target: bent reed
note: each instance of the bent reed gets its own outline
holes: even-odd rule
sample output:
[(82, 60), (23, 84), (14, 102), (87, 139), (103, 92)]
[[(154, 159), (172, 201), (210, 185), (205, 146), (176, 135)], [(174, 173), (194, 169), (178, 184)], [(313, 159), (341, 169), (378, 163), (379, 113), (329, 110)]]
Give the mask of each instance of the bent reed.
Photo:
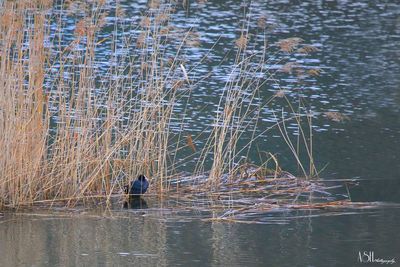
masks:
[[(317, 50), (309, 45), (302, 46), (301, 38), (289, 38), (269, 46), (266, 36), (270, 26), (264, 17), (255, 22), (257, 30), (251, 29), (249, 18), (241, 29), (237, 40), (232, 43), (231, 53), (237, 54), (230, 66), (231, 72), (223, 89), (215, 93), (219, 100), (215, 112), (214, 123), (203, 132), (204, 142), (186, 130), (174, 131), (172, 125), (188, 123), (184, 109), (176, 109), (188, 104), (192, 91), (213, 73), (194, 78), (195, 67), (207, 63), (207, 56), (187, 65), (184, 58), (187, 50), (201, 45), (201, 36), (193, 29), (180, 29), (173, 25), (173, 16), (179, 6), (155, 0), (149, 2), (138, 23), (126, 22), (124, 9), (105, 0), (85, 1), (18, 0), (0, 2), (0, 207), (16, 207), (45, 200), (69, 200), (70, 204), (76, 200), (91, 196), (102, 196), (108, 199), (114, 194), (123, 192), (123, 187), (130, 178), (142, 173), (151, 178), (151, 194), (162, 194), (170, 189), (171, 178), (178, 179), (182, 164), (189, 161), (197, 162), (190, 174), (207, 179), (206, 185), (216, 190), (227, 179), (231, 181), (240, 177), (249, 152), (254, 148), (259, 137), (272, 129), (278, 129), (293, 153), (303, 175), (309, 177), (316, 174), (313, 160), (309, 160), (309, 168), (302, 164), (299, 156), (300, 146), (304, 146), (308, 157), (312, 159), (312, 145), (307, 135), (311, 119), (310, 115), (301, 115), (301, 100), (298, 108), (290, 102), (283, 89), (260, 102), (259, 91), (270, 82), (276, 82), (277, 72), (297, 72), (299, 77), (306, 75), (294, 64), (285, 65), (289, 53), (309, 53)], [(277, 99), (288, 102), (288, 116), (276, 115), (276, 123), (259, 133), (257, 124), (261, 110)], [(293, 142), (285, 126), (289, 121), (299, 124), (298, 138)], [(281, 170), (274, 154), (267, 154), (264, 167), (273, 162), (275, 175)], [(97, 56), (104, 48), (109, 51), (106, 64), (101, 63)], [(244, 145), (239, 143), (244, 132), (251, 133), (252, 139)], [(270, 70), (267, 66), (273, 61), (284, 66), (278, 71)], [(255, 53), (254, 39), (262, 40)], [(133, 32), (128, 38), (120, 32)]]

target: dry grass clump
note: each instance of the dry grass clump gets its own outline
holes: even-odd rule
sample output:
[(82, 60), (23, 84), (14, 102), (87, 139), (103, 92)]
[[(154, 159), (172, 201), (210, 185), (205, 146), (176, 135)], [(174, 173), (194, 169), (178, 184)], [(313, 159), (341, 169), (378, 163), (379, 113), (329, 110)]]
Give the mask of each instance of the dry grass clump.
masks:
[(144, 16), (141, 21), (140, 24), (141, 27), (146, 28), (150, 27), (151, 23), (151, 19), (149, 17), (145, 16)]
[(296, 47), (305, 40), (302, 39), (297, 37), (292, 37), (290, 38), (284, 39), (279, 41), (277, 44), (279, 47), (281, 51), (289, 53), (293, 52)]
[(247, 35), (243, 34), (235, 41), (236, 46), (240, 49), (242, 49), (242, 50), (246, 48), (248, 42), (248, 38)]
[(281, 71), (285, 73), (289, 73), (291, 74), (293, 70), (299, 68), (299, 64), (296, 62), (289, 62), (285, 64), (284, 64), (281, 69)]
[[(117, 4), (115, 11), (115, 16), (118, 18), (125, 18), (126, 16), (126, 11), (118, 5)], [(101, 20), (104, 16), (105, 15), (107, 14), (105, 13), (104, 12), (100, 19)]]
[(146, 40), (148, 36), (147, 32), (141, 32), (139, 36), (137, 37), (136, 46), (139, 48), (144, 48), (146, 45)]
[(74, 34), (76, 38), (80, 39), (81, 38), (85, 36), (88, 28), (87, 26), (87, 22), (83, 19), (79, 21), (78, 22), (75, 26)]
[(328, 111), (330, 112), (325, 112), (324, 115), (329, 119), (336, 122), (342, 122), (348, 120), (350, 120), (350, 118), (346, 115), (339, 112), (338, 112)]
[(275, 93), (276, 98), (277, 97), (282, 98), (286, 95), (287, 91), (285, 90), (281, 90), (283, 89), (279, 90)]
[(257, 26), (261, 29), (266, 29), (267, 25), (267, 17), (264, 15), (260, 17), (257, 21)]
[(318, 51), (320, 50), (316, 47), (311, 45), (304, 45), (304, 46), (298, 49), (297, 52), (301, 54), (310, 54)]
[(194, 31), (190, 31), (186, 33), (185, 43), (190, 47), (196, 47), (200, 46), (200, 34), (198, 32)]
[(160, 0), (150, 0), (148, 3), (148, 7), (151, 9), (157, 9), (159, 8), (161, 4)]
[[(248, 56), (249, 37), (243, 33), (235, 43), (238, 48), (229, 79), (219, 96), (214, 121), (203, 147), (198, 147), (196, 138), (189, 133), (173, 133), (172, 126), (173, 121), (184, 120), (186, 114), (176, 113), (176, 105), (187, 102), (186, 97), (197, 84), (183, 57), (184, 44), (197, 47), (200, 43), (200, 35), (192, 30), (183, 31), (170, 25), (172, 9), (158, 0), (148, 1), (149, 8), (140, 21), (131, 26), (135, 31), (133, 37), (119, 40), (118, 30), (124, 20), (115, 19), (114, 26), (115, 31), (109, 36), (100, 38), (100, 30), (106, 23), (105, 1), (69, 1), (65, 3), (66, 11), (54, 19), (48, 9), (53, 8), (51, 0), (31, 1), (5, 1), (0, 3), (0, 116), (0, 206), (15, 207), (44, 200), (66, 200), (72, 205), (74, 201), (90, 196), (103, 196), (109, 199), (112, 194), (121, 192), (122, 186), (139, 174), (144, 174), (151, 178), (153, 193), (161, 193), (168, 189), (179, 162), (177, 154), (187, 147), (199, 161), (192, 175), (207, 173), (206, 186), (219, 187), (222, 183), (233, 182), (240, 171), (244, 158), (253, 147), (253, 142), (263, 133), (257, 133), (257, 125), (248, 122), (259, 120), (260, 110), (268, 105), (276, 96), (271, 97), (262, 103), (256, 101), (260, 91), (271, 75), (266, 67), (267, 57), (266, 45), (257, 53)], [(96, 54), (101, 44), (112, 50), (105, 73), (98, 73), (99, 63)], [(282, 51), (291, 52), (302, 40), (298, 38), (290, 38), (278, 42)], [(63, 38), (66, 15), (75, 21), (72, 40)], [(252, 140), (241, 148), (237, 144), (245, 131), (252, 133)], [(291, 119), (301, 124), (298, 114), (278, 122), (274, 127), (285, 127), (285, 122)], [(170, 57), (165, 47), (176, 47), (175, 57)], [(51, 35), (51, 26), (56, 26), (59, 40)], [(203, 167), (211, 157), (212, 162), (209, 173)], [(271, 154), (266, 161), (278, 162)], [(275, 175), (279, 169), (276, 163)]]

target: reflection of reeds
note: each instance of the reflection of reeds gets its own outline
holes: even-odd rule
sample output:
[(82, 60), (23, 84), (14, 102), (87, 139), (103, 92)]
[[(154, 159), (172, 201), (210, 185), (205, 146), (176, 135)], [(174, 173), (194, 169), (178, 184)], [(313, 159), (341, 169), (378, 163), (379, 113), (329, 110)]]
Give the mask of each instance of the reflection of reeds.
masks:
[[(125, 213), (111, 214), (100, 210), (98, 215), (93, 213), (86, 216), (82, 214), (63, 214), (38, 211), (29, 213), (20, 212), (9, 218), (11, 223), (1, 224), (0, 233), (2, 237), (0, 248), (3, 254), (2, 265), (7, 266), (16, 266), (23, 262), (33, 262), (37, 265), (43, 266), (52, 261), (49, 257), (52, 257), (56, 265), (67, 266), (78, 266), (90, 261), (89, 265), (102, 265), (111, 266), (115, 265), (154, 266), (167, 266), (166, 248), (167, 244), (167, 226), (165, 222)], [(101, 254), (105, 256), (88, 259), (89, 255)], [(155, 212), (154, 216), (164, 217), (166, 215), (161, 212)], [(125, 229), (130, 225), (134, 225), (130, 230)], [(92, 244), (95, 239), (100, 245)], [(106, 220), (104, 215), (112, 217)], [(116, 248), (116, 243), (122, 246)]]
[[(125, 46), (134, 46), (137, 55), (115, 55), (111, 59), (115, 64), (107, 69), (107, 78), (98, 77), (96, 70), (96, 47), (103, 42), (111, 41), (111, 49), (117, 49), (117, 35), (99, 40), (98, 32), (105, 23), (104, 1), (98, 1), (94, 8), (72, 3), (66, 8), (84, 12), (85, 16), (76, 18), (73, 34), (75, 39), (68, 44), (54, 43), (51, 50), (44, 45), (49, 42), (51, 19), (48, 10), (51, 1), (39, 0), (34, 2), (26, 1), (5, 1), (0, 4), (0, 40), (0, 133), (0, 204), (12, 206), (48, 199), (67, 199), (71, 201), (90, 195), (104, 195), (110, 197), (112, 193), (119, 191), (128, 178), (143, 173), (151, 178), (153, 191), (163, 192), (169, 185), (168, 177), (172, 175), (177, 164), (174, 157), (182, 148), (179, 142), (182, 138), (171, 133), (171, 120), (181, 117), (175, 113), (175, 105), (197, 84), (191, 80), (191, 71), (180, 58), (183, 46), (200, 46), (200, 35), (192, 30), (182, 34), (169, 24), (171, 9), (165, 8), (157, 1), (149, 1), (149, 12), (141, 19), (135, 36)], [(258, 54), (248, 56), (249, 37), (243, 33), (232, 45), (238, 47), (235, 63), (232, 67), (231, 78), (226, 84), (220, 99), (212, 131), (203, 149), (196, 146), (196, 138), (187, 133), (184, 147), (189, 147), (199, 158), (195, 172), (204, 172), (203, 165), (212, 154), (212, 164), (208, 179), (209, 185), (218, 186), (224, 174), (234, 176), (240, 169), (242, 156), (252, 148), (252, 143), (257, 139), (256, 126), (248, 122), (259, 120), (260, 109), (273, 100), (273, 96), (260, 106), (256, 101), (260, 89), (268, 79), (258, 78), (258, 74), (269, 75), (269, 70), (265, 69), (267, 57), (266, 45)], [(172, 37), (181, 36), (176, 56), (171, 59), (162, 48)], [(287, 52), (292, 51), (302, 40), (297, 37), (279, 42), (280, 49)], [(238, 147), (238, 143), (245, 131), (252, 133), (253, 139), (243, 147)], [(57, 26), (62, 40), (63, 24), (61, 20)], [(117, 17), (126, 15), (117, 10)], [(285, 97), (284, 93), (277, 93), (277, 97)], [(57, 68), (56, 74), (51, 72), (52, 67)], [(125, 173), (126, 177), (119, 177), (119, 173)], [(70, 9), (66, 14), (74, 14)]]

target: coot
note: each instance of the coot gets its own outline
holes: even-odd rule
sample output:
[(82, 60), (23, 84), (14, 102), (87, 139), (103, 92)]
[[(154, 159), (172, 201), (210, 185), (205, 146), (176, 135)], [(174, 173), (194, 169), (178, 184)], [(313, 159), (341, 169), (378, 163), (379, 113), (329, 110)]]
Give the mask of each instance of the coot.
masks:
[(129, 186), (125, 187), (125, 193), (129, 194), (130, 195), (134, 195), (138, 196), (144, 194), (147, 190), (149, 186), (149, 183), (144, 175), (139, 175), (137, 179), (134, 181), (130, 182)]

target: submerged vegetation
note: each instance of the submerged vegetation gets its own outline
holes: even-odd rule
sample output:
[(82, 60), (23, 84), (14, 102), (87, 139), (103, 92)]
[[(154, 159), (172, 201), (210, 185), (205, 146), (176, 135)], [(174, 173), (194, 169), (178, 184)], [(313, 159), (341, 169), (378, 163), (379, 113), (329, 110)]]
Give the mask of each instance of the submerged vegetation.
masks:
[[(150, 178), (151, 194), (162, 194), (169, 191), (179, 192), (180, 178), (188, 193), (208, 188), (215, 192), (224, 192), (229, 184), (236, 184), (239, 188), (244, 179), (254, 178), (253, 184), (268, 183), (266, 176), (274, 179), (275, 188), (279, 187), (278, 177), (283, 177), (294, 200), (303, 192), (311, 192), (312, 188), (281, 170), (277, 157), (274, 153), (259, 151), (260, 161), (255, 167), (246, 161), (250, 152), (256, 150), (259, 138), (273, 129), (278, 130), (292, 153), (302, 176), (310, 178), (318, 175), (313, 159), (312, 134), (312, 113), (306, 110), (301, 92), (293, 101), (286, 96), (287, 90), (279, 87), (279, 75), (291, 74), (297, 78), (301, 89), (304, 77), (321, 75), (319, 69), (305, 69), (295, 61), (290, 61), (289, 53), (295, 53), (302, 57), (319, 50), (298, 38), (289, 38), (270, 43), (269, 32), (274, 25), (266, 17), (252, 18), (250, 9), (228, 53), (234, 55), (224, 88), (213, 93), (219, 102), (212, 114), (214, 121), (200, 135), (190, 132), (190, 115), (185, 112), (193, 91), (213, 74), (212, 70), (201, 76), (194, 74), (196, 67), (210, 62), (212, 58), (207, 54), (195, 62), (188, 62), (184, 55), (202, 45), (201, 36), (194, 28), (180, 28), (173, 23), (175, 13), (183, 3), (167, 3), (157, 0), (149, 1), (146, 9), (135, 23), (124, 19), (127, 15), (120, 6), (103, 1), (77, 1), (23, 0), (0, 2), (0, 151), (0, 206), (13, 207), (48, 200), (63, 200), (71, 204), (86, 197), (101, 196), (109, 199), (115, 194), (121, 194), (130, 177), (144, 174)], [(269, 107), (275, 100), (286, 104), (286, 110), (274, 115), (274, 124), (260, 131), (260, 110)], [(278, 90), (266, 99), (260, 98), (260, 91), (270, 84), (278, 85)], [(297, 135), (294, 141), (286, 126), (288, 122), (297, 123)], [(98, 54), (105, 49), (111, 51), (105, 63), (98, 59)], [(251, 133), (251, 138), (244, 143), (243, 133)], [(307, 162), (300, 158), (301, 151), (306, 154)], [(189, 172), (190, 180), (181, 171)], [(189, 161), (191, 167), (182, 168)], [(272, 70), (271, 65), (282, 66)]]

